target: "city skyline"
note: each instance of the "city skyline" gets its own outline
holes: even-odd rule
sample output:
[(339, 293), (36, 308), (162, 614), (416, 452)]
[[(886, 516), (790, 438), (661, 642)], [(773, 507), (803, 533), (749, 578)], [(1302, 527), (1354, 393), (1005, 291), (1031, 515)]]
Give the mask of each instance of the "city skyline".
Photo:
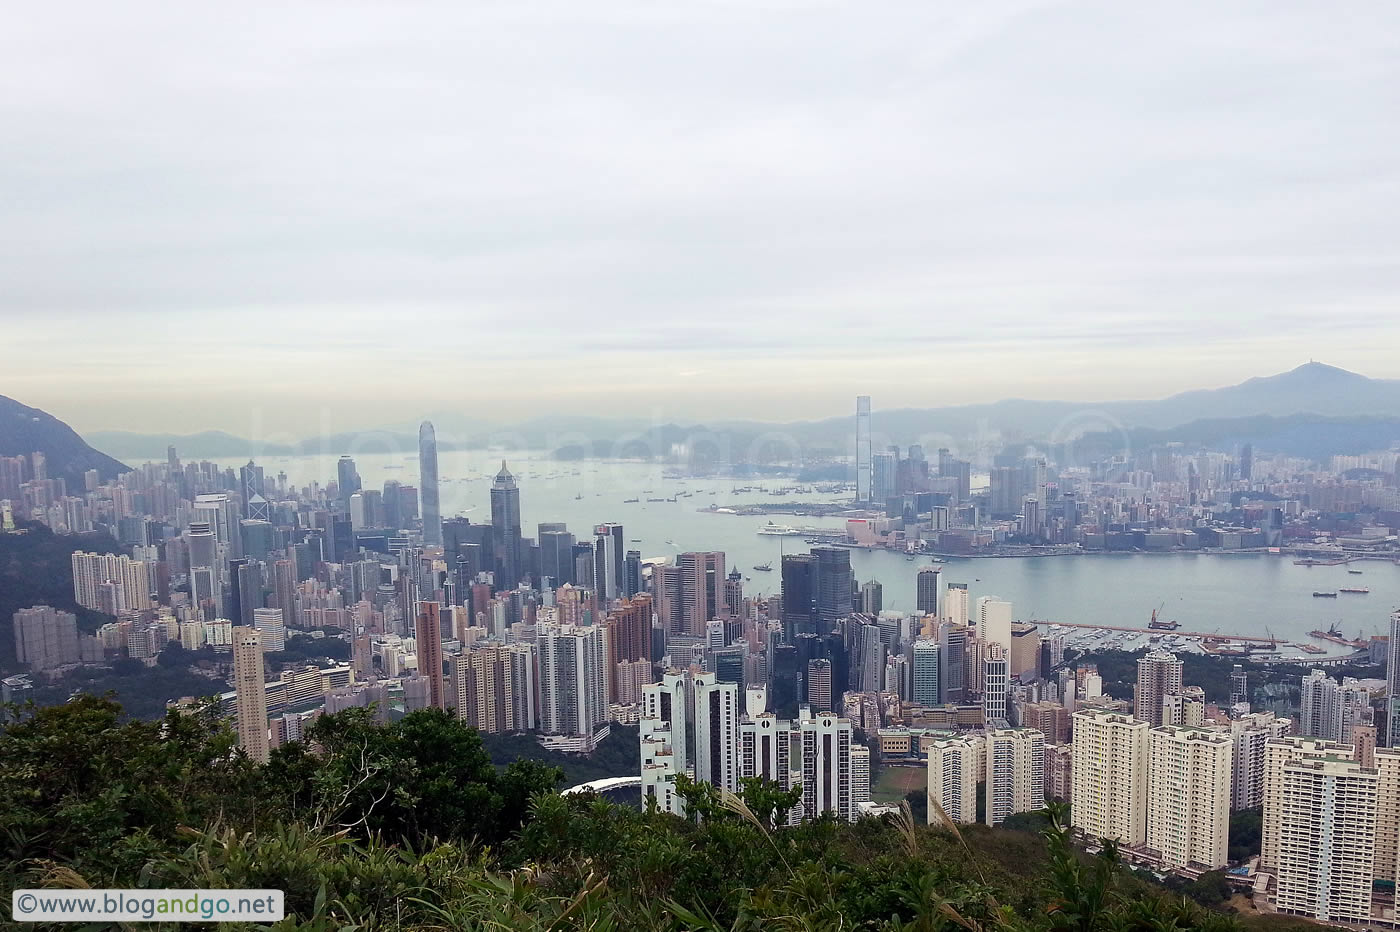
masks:
[[(333, 21), (292, 8), (233, 25), (205, 10), (162, 11), (158, 41), (138, 11), (92, 4), (34, 11), (0, 39), (10, 81), (0, 86), (0, 109), (15, 141), (3, 160), (5, 321), (14, 346), (4, 392), (97, 426), (245, 429), (254, 410), (272, 432), (328, 417), (336, 429), (397, 421), (403, 369), (472, 369), (471, 389), (441, 389), (441, 405), (487, 405), (504, 420), (539, 411), (647, 413), (660, 403), (669, 418), (737, 416), (759, 395), (775, 419), (843, 412), (858, 392), (917, 405), (973, 402), (990, 396), (1147, 397), (1232, 381), (1264, 360), (1321, 358), (1379, 376), (1396, 376), (1397, 192), (1389, 168), (1396, 141), (1386, 90), (1397, 78), (1392, 8), (1369, 4), (1349, 18), (1306, 7), (1152, 8), (1024, 3), (950, 7), (895, 2), (878, 18), (853, 5), (713, 4), (663, 10), (615, 0), (601, 4), (339, 9)], [(559, 371), (583, 365), (612, 375), (557, 393)], [(59, 379), (41, 345), (62, 329), (65, 370)], [(536, 353), (539, 333), (569, 333), (550, 353)], [(328, 392), (335, 371), (357, 374)]]

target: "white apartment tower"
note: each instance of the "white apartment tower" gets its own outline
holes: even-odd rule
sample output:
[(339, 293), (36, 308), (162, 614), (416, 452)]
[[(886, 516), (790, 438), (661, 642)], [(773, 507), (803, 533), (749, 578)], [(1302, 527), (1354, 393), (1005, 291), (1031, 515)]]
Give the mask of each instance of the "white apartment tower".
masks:
[(799, 725), (803, 750), (802, 769), (803, 807), (806, 818), (813, 819), (828, 811), (841, 820), (849, 820), (851, 816), (850, 754), (853, 737), (851, 722), (831, 713), (820, 713), (801, 720)]
[(1130, 846), (1145, 842), (1148, 771), (1148, 723), (1123, 714), (1094, 709), (1082, 709), (1073, 714), (1072, 754), (1073, 758), (1071, 813), (1072, 827), (1090, 837), (1113, 839)]
[(986, 734), (985, 817), (987, 824), (996, 826), (1015, 813), (1044, 809), (1045, 783), (1045, 737), (1039, 730), (1026, 728), (1002, 729), (989, 729)]
[(1160, 853), (1164, 866), (1198, 865), (1213, 869), (1227, 864), (1233, 739), (1226, 732), (1188, 726), (1162, 726), (1149, 733), (1149, 775), (1146, 844)]
[(929, 747), (927, 784), (929, 825), (940, 823), (939, 806), (953, 823), (970, 824), (977, 821), (977, 792), (981, 771), (979, 766), (981, 746), (985, 740), (981, 735), (965, 735), (935, 740)]
[(1264, 781), (1260, 872), (1274, 871), (1278, 867), (1281, 824), (1284, 801), (1283, 773), (1285, 766), (1296, 761), (1331, 758), (1350, 760), (1353, 752), (1349, 745), (1298, 736), (1267, 739), (1264, 746)]
[(1276, 815), (1278, 824), (1276, 905), (1280, 911), (1313, 918), (1322, 922), (1370, 922), (1377, 833), (1378, 773), (1346, 758), (1326, 756), (1287, 761), (1280, 769)]
[(700, 672), (693, 675), (694, 687), (695, 779), (735, 793), (739, 791), (739, 721), (740, 716), (738, 684), (730, 682), (719, 682), (714, 672)]

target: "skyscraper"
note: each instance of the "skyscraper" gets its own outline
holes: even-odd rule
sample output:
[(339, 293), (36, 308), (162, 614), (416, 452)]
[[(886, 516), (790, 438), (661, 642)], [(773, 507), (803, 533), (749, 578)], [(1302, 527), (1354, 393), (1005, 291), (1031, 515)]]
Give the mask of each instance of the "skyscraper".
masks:
[(912, 652), (913, 662), (913, 686), (912, 701), (927, 707), (939, 704), (941, 700), (939, 671), (941, 656), (940, 646), (936, 638), (922, 637), (914, 641)]
[(443, 667), (441, 624), (439, 603), (431, 601), (419, 602), (415, 633), (419, 675), (428, 678), (428, 689), (429, 705), (434, 708), (447, 709)]
[(1009, 652), (1012, 645), (1012, 628), (1014, 612), (1012, 603), (993, 596), (984, 596), (976, 600), (977, 637), (985, 644), (999, 643)]
[(939, 599), (941, 584), (941, 572), (939, 568), (932, 566), (920, 568), (916, 575), (916, 610), (921, 614), (931, 614), (937, 617), (939, 610)]
[(575, 583), (573, 568), (573, 550), (575, 539), (562, 523), (539, 524), (537, 538), (539, 543), (541, 571), (542, 576), (549, 578), (555, 588), (567, 583)]
[(1276, 717), (1272, 712), (1258, 712), (1241, 716), (1231, 722), (1231, 735), (1234, 742), (1231, 787), (1233, 810), (1250, 809), (1262, 806), (1264, 795), (1265, 761), (1265, 746), (1268, 739), (1287, 736), (1292, 726), (1292, 719)]
[(593, 737), (594, 729), (606, 723), (608, 711), (606, 665), (607, 653), (603, 626), (597, 625), (579, 626), (546, 624), (539, 627), (538, 635), (540, 699), (540, 728), (547, 734)]
[(342, 455), (339, 459), (337, 465), (337, 482), (339, 499), (344, 509), (348, 507), (350, 496), (361, 489), (361, 482), (354, 459), (348, 455)]
[(851, 614), (853, 605), (852, 580), (849, 550), (835, 547), (815, 547), (810, 551), (815, 560), (814, 575), (814, 598), (816, 633), (826, 634), (834, 630), (839, 619)]
[[(594, 586), (601, 600), (608, 601), (622, 597), (625, 565), (625, 542), (623, 524), (610, 522), (598, 525), (594, 529)], [(703, 621), (700, 628), (703, 634)]]
[(865, 503), (872, 501), (871, 422), (870, 396), (861, 395), (856, 397), (856, 502)]
[(949, 583), (944, 594), (943, 618), (947, 621), (956, 626), (965, 626), (969, 624), (971, 617), (969, 593), (966, 583)]
[(782, 587), (782, 618), (785, 640), (791, 643), (797, 634), (813, 632), (815, 588), (815, 558), (810, 554), (789, 554), (782, 557), (781, 567)]
[(1152, 651), (1137, 660), (1137, 681), (1134, 691), (1134, 716), (1155, 726), (1163, 723), (1163, 700), (1166, 696), (1180, 692), (1182, 688), (1183, 662), (1172, 654), (1164, 651)]
[(1363, 924), (1370, 923), (1376, 846), (1378, 790), (1378, 772), (1363, 768), (1354, 761), (1331, 757), (1294, 760), (1282, 765), (1279, 780), (1277, 891), (1276, 904), (1280, 912), (1308, 916), (1322, 922), (1347, 922)]
[(1148, 724), (1125, 715), (1104, 710), (1082, 709), (1072, 714), (1072, 781), (1071, 818), (1073, 827), (1090, 838), (1110, 838), (1129, 845), (1139, 845), (1145, 841), (1148, 769)]
[(269, 758), (268, 722), (263, 653), (260, 636), (255, 629), (238, 626), (233, 629), (234, 681), (238, 743), (253, 762), (266, 763)]
[(1300, 711), (1297, 733), (1302, 736), (1344, 743), (1351, 743), (1353, 725), (1361, 723), (1370, 715), (1369, 692), (1347, 676), (1340, 685), (1321, 670), (1313, 670), (1309, 675), (1302, 678), (1300, 692)]
[(420, 496), (424, 545), (431, 547), (443, 546), (442, 522), (441, 517), (437, 448), (434, 424), (426, 420), (420, 424), (419, 436)]
[(988, 727), (994, 727), (994, 723), (1007, 720), (1007, 695), (1009, 687), (1009, 651), (998, 642), (992, 642), (985, 645), (983, 699), (984, 716)]
[(839, 820), (846, 821), (851, 818), (850, 754), (853, 737), (851, 722), (832, 713), (818, 713), (814, 717), (802, 719), (799, 727), (803, 751), (802, 770), (803, 806), (805, 818), (814, 820), (826, 812), (832, 812)]
[(897, 452), (883, 451), (872, 454), (872, 470), (871, 491), (872, 501), (883, 506), (888, 499), (900, 491), (897, 487), (899, 457)]
[(721, 552), (688, 552), (677, 555), (677, 565), (681, 572), (681, 605), (684, 632), (692, 636), (701, 636), (705, 634), (707, 621), (724, 613), (725, 554)]
[(1149, 773), (1146, 844), (1161, 853), (1164, 865), (1176, 867), (1197, 864), (1210, 868), (1223, 867), (1228, 861), (1228, 837), (1233, 740), (1229, 735), (1220, 731), (1180, 726), (1162, 726), (1149, 732)]
[(1389, 633), (1387, 673), (1387, 729), (1386, 746), (1400, 748), (1400, 611), (1391, 613)]
[(694, 674), (695, 728), (695, 779), (732, 792), (738, 792), (739, 767), (738, 748), (740, 706), (738, 684), (718, 681), (715, 673), (703, 672)]
[(518, 584), (523, 573), (520, 502), (520, 493), (515, 479), (502, 459), (501, 467), (493, 482), (490, 492), (491, 513), (494, 539), (497, 548), (496, 569), (497, 577), (496, 584), (499, 589), (513, 589)]
[(1264, 748), (1264, 789), (1262, 807), (1260, 872), (1274, 871), (1280, 867), (1282, 839), (1286, 810), (1290, 804), (1286, 787), (1285, 770), (1291, 763), (1330, 759), (1351, 760), (1352, 750), (1348, 745), (1297, 736), (1267, 739)]

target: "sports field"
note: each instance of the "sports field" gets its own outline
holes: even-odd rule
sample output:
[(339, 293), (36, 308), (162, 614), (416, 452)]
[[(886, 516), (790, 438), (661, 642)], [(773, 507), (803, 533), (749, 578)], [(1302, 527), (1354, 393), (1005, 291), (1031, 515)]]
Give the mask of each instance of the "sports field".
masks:
[(926, 789), (927, 773), (926, 766), (887, 766), (882, 771), (876, 786), (872, 788), (872, 801), (883, 803), (896, 803), (904, 798), (908, 793)]

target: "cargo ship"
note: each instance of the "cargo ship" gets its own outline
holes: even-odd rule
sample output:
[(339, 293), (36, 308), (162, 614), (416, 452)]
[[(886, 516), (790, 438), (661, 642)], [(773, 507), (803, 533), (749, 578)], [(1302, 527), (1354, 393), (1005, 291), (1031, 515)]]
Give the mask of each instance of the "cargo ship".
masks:
[(1311, 594), (1315, 598), (1334, 598), (1338, 597), (1338, 593), (1335, 591), (1326, 592), (1322, 591), (1315, 591)]
[(1342, 587), (1339, 591), (1343, 593), (1360, 594), (1368, 594), (1370, 591), (1368, 587)]

